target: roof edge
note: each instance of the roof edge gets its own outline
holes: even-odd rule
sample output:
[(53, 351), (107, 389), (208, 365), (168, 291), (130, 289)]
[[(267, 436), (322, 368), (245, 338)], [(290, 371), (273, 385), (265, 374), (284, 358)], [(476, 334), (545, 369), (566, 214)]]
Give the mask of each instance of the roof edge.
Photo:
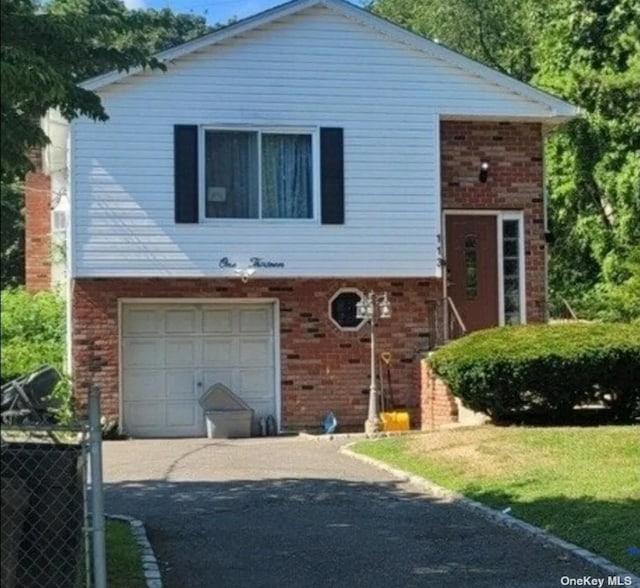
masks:
[(399, 41), (470, 73), (474, 73), (485, 80), (530, 100), (546, 104), (550, 111), (550, 117), (571, 118), (579, 116), (583, 113), (581, 109), (560, 98), (494, 69), (427, 38), (412, 32), (386, 19), (343, 0), (322, 0), (320, 3), (332, 8), (336, 11)]
[[(324, 0), (293, 0), (253, 15), (200, 37), (153, 55), (157, 60), (163, 63), (177, 59), (213, 44), (227, 39), (259, 26), (267, 24), (275, 20), (286, 17), (316, 5), (324, 4)], [(115, 70), (89, 79), (81, 83), (81, 87), (88, 90), (95, 91), (142, 71), (146, 68), (138, 66), (125, 70)]]
[[(315, 6), (323, 6), (395, 40), (478, 77), (531, 101), (545, 105), (549, 111), (549, 118), (563, 121), (580, 116), (584, 113), (580, 108), (569, 103), (564, 100), (503, 73), (406, 29), (345, 0), (293, 0), (246, 18), (201, 37), (154, 55), (161, 62), (168, 62), (256, 28)], [(142, 66), (126, 70), (114, 71), (90, 79), (79, 85), (84, 89), (96, 91), (127, 77), (143, 71)]]

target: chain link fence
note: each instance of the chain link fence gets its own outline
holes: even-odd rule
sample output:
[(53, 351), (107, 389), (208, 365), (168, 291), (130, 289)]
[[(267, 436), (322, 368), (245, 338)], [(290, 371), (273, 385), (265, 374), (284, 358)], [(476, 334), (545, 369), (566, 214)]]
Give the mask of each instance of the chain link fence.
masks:
[[(69, 426), (47, 424), (19, 425), (3, 422), (0, 426), (1, 541), (1, 574), (0, 585), (4, 588), (98, 588), (106, 585), (104, 557), (104, 515), (102, 511), (101, 450), (101, 433), (98, 414), (98, 427), (85, 423)], [(94, 468), (101, 470), (91, 472), (92, 455)], [(100, 560), (96, 565), (96, 554)]]

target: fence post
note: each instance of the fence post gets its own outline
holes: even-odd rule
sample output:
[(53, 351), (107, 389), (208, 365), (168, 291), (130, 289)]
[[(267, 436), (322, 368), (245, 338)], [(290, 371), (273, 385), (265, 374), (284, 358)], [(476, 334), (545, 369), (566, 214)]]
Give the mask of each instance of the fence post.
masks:
[(89, 390), (89, 421), (90, 433), (89, 437), (90, 449), (90, 468), (91, 478), (92, 544), (94, 580), (94, 588), (106, 588), (106, 553), (104, 503), (102, 472), (102, 433), (100, 419), (100, 390), (98, 386), (92, 385)]

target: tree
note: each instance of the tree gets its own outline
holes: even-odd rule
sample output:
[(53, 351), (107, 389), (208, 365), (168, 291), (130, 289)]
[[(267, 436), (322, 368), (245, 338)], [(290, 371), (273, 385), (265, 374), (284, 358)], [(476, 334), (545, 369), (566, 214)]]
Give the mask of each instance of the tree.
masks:
[(13, 184), (0, 184), (0, 205), (1, 209), (0, 226), (0, 288), (15, 287), (24, 282), (24, 224), (22, 210), (24, 203), (23, 192), (19, 185)]
[(537, 34), (543, 20), (544, 8), (549, 0), (511, 0), (507, 3), (503, 0), (373, 0), (368, 7), (373, 12), (423, 36), (427, 37), (498, 70), (527, 82), (536, 70), (532, 52)]
[(640, 290), (632, 287), (640, 273), (640, 121), (640, 6), (636, 0), (564, 0), (553, 3), (548, 12), (548, 25), (541, 34), (536, 50), (539, 71), (534, 80), (537, 84), (583, 107), (586, 112), (583, 118), (572, 122), (562, 133), (553, 137), (548, 146), (549, 176), (553, 230), (556, 236), (550, 268), (551, 284), (555, 292), (571, 300), (579, 310), (590, 315), (608, 318), (632, 318), (631, 308), (640, 316)]
[[(47, 6), (47, 11), (51, 14), (61, 17), (81, 15), (85, 18), (92, 18), (116, 15), (118, 19), (131, 22), (132, 26), (125, 28), (109, 26), (103, 33), (102, 44), (122, 51), (134, 47), (141, 49), (148, 55), (155, 54), (211, 32), (213, 28), (208, 25), (204, 17), (188, 14), (175, 14), (168, 7), (160, 10), (150, 9), (128, 10), (121, 0), (52, 0)], [(105, 73), (114, 68), (88, 61), (76, 63), (77, 76), (81, 79), (86, 79)]]
[(49, 108), (58, 108), (68, 120), (83, 115), (102, 122), (109, 117), (96, 94), (81, 88), (78, 83), (88, 78), (112, 70), (125, 70), (137, 66), (165, 69), (152, 55), (156, 53), (211, 31), (204, 18), (186, 14), (175, 14), (169, 10), (128, 10), (121, 0), (56, 0), (44, 6), (36, 0), (1, 0), (1, 107), (0, 118), (2, 126), (1, 145), (2, 240), (0, 254), (2, 265), (1, 288), (23, 282), (24, 272), (23, 223), (21, 213), (23, 197), (19, 181), (30, 168), (28, 154), (31, 149), (43, 147), (49, 141), (38, 123)]
[(546, 148), (550, 220), (555, 238), (551, 251), (550, 286), (553, 295), (567, 298), (583, 316), (628, 319), (640, 316), (640, 290), (633, 287), (640, 273), (640, 144), (640, 4), (635, 0), (444, 0), (374, 0), (370, 6), (373, 11), (415, 31), (441, 41), (452, 48), (523, 81), (535, 84), (583, 108), (586, 114), (552, 136)]
[(177, 16), (167, 9), (161, 11), (127, 10), (120, 0), (58, 0), (49, 6), (42, 5), (36, 0), (2, 0), (1, 49), (2, 78), (1, 83), (1, 182), (7, 183), (23, 176), (29, 168), (28, 152), (32, 148), (44, 147), (48, 140), (39, 125), (39, 120), (51, 108), (58, 108), (68, 120), (84, 115), (100, 122), (108, 119), (97, 94), (79, 87), (79, 83), (88, 77), (112, 70), (126, 70), (138, 66), (164, 70), (165, 66), (151, 55), (154, 51), (207, 32), (208, 28), (202, 18), (185, 15)]

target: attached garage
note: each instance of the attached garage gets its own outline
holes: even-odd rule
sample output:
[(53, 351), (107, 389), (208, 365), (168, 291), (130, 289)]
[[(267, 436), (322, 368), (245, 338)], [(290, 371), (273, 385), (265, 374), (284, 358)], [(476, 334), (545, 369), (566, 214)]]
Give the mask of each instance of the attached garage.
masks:
[(279, 423), (279, 402), (276, 383), (275, 307), (274, 303), (172, 303), (122, 302), (120, 327), (121, 339), (121, 418), (123, 433), (139, 437), (181, 437), (206, 435), (204, 414), (197, 400), (213, 385), (221, 382), (253, 408), (256, 419), (273, 415)]

